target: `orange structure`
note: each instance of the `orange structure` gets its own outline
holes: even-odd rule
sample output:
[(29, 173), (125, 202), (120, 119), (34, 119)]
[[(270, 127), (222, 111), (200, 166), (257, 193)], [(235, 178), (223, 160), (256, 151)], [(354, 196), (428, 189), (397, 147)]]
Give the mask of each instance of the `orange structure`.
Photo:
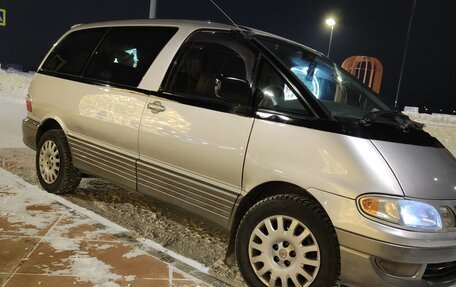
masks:
[(343, 68), (360, 80), (373, 90), (379, 94), (382, 79), (383, 69), (382, 63), (378, 59), (373, 57), (363, 56), (351, 56), (345, 60), (342, 64), (342, 68)]

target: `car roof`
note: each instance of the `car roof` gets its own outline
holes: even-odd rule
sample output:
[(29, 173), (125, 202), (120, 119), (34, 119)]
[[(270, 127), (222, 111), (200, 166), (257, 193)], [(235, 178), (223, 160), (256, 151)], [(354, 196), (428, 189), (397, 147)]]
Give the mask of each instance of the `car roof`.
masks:
[(142, 26), (161, 26), (176, 27), (196, 30), (197, 29), (211, 28), (214, 29), (230, 30), (237, 29), (235, 26), (218, 23), (210, 21), (184, 20), (168, 19), (137, 19), (133, 20), (123, 20), (100, 22), (84, 24), (78, 24), (73, 26), (72, 30), (86, 29), (93, 28), (109, 27)]

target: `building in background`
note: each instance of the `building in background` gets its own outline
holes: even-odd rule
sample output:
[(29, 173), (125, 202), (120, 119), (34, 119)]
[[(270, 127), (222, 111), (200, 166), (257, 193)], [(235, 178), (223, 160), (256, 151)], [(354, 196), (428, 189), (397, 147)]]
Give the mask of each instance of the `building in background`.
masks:
[(351, 56), (345, 60), (342, 64), (342, 68), (343, 68), (361, 81), (373, 90), (378, 93), (380, 92), (381, 83), (382, 79), (383, 71), (383, 66), (381, 62), (377, 58), (365, 56)]

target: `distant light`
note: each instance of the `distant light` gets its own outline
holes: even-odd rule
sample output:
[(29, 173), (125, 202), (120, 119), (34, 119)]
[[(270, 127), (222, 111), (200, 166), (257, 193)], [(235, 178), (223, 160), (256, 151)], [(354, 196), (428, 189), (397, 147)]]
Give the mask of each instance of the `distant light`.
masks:
[(325, 20), (325, 22), (328, 26), (332, 27), (335, 26), (336, 22), (335, 19), (331, 18), (329, 18)]

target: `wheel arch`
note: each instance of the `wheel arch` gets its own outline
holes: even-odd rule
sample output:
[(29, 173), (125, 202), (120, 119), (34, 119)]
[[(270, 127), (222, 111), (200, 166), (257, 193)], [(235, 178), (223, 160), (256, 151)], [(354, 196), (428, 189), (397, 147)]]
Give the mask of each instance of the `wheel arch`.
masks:
[(255, 187), (244, 196), (239, 198), (236, 204), (231, 217), (229, 228), (229, 234), (227, 251), (225, 261), (228, 265), (234, 264), (235, 259), (234, 256), (235, 238), (238, 227), (243, 217), (250, 208), (258, 202), (266, 198), (277, 195), (288, 194), (302, 196), (312, 200), (319, 205), (324, 210), (319, 201), (310, 193), (305, 189), (297, 185), (288, 182), (278, 181), (272, 181), (263, 183)]
[(77, 188), (81, 180), (82, 176), (81, 172), (73, 166), (71, 152), (66, 135), (61, 125), (55, 120), (42, 121), (44, 123), (40, 125), (40, 134), (37, 133), (38, 140), (37, 151), (35, 157), (35, 162), (38, 179), (43, 189), (51, 193), (60, 194), (74, 192)]
[(63, 124), (58, 120), (54, 118), (47, 118), (40, 123), (36, 136), (36, 142), (37, 148), (42, 135), (47, 131), (52, 129), (56, 129), (63, 130), (64, 132)]

